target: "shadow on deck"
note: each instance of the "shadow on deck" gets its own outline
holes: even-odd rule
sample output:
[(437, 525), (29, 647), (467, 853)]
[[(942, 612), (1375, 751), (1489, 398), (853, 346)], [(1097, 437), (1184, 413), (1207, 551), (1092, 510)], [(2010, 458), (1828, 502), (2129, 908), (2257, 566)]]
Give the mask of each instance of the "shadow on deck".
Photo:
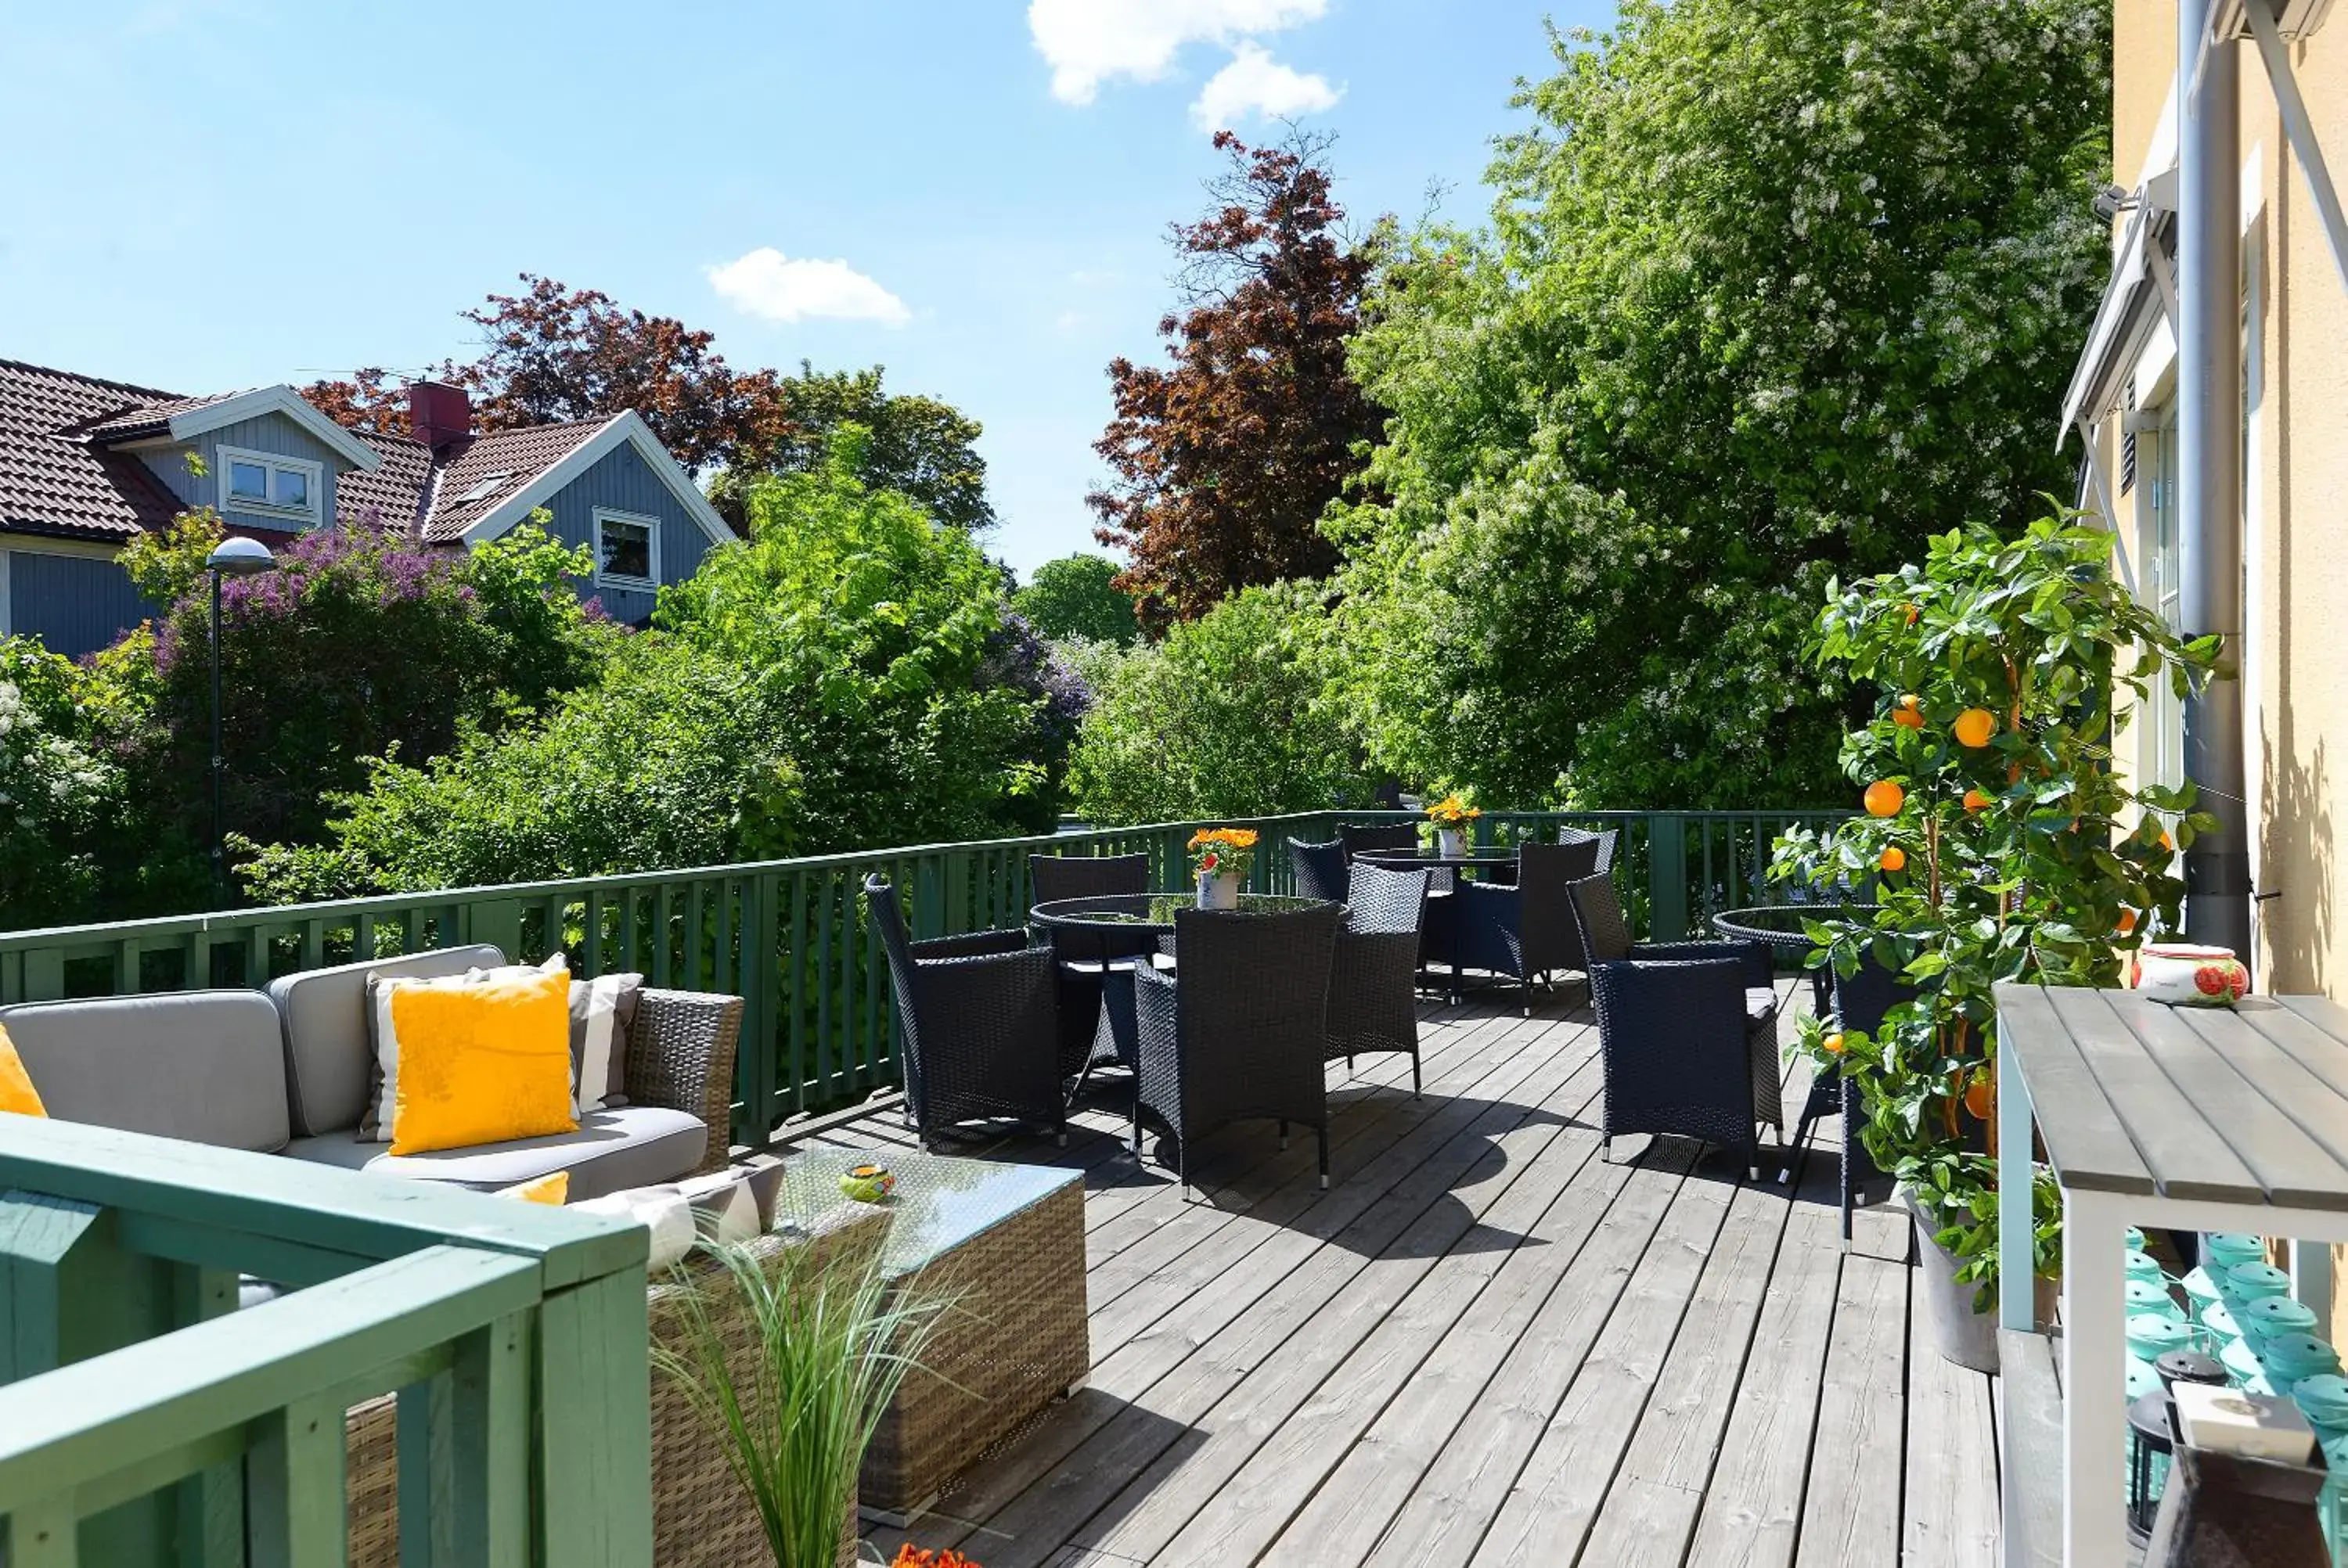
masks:
[[(1831, 1122), (1793, 1184), (1747, 1182), (1735, 1156), (1671, 1140), (1620, 1140), (1613, 1165), (1599, 1159), (1597, 1031), (1577, 992), (1522, 1018), (1512, 999), (1423, 1009), (1424, 1095), (1414, 1102), (1405, 1058), (1332, 1068), (1332, 1188), (1319, 1189), (1309, 1136), (1282, 1151), (1269, 1124), (1241, 1124), (1200, 1142), (1189, 1199), (1164, 1166), (1133, 1159), (1120, 1082), (1099, 1083), (1064, 1148), (1027, 1139), (963, 1152), (1086, 1171), (1092, 1384), (972, 1473), (928, 1518), (870, 1539), (885, 1562), (907, 1536), (924, 1547), (957, 1546), (988, 1568), (1091, 1564), (1651, 1564), (1965, 1568), (1995, 1562), (1998, 1527), (1993, 1381), (1942, 1363), (1924, 1337), (1903, 1216), (1862, 1209), (1851, 1251), (1838, 1245)], [(832, 1129), (817, 1141), (854, 1147), (905, 1146), (911, 1139), (889, 1112)], [(1807, 1080), (1787, 1084), (1789, 1128)]]

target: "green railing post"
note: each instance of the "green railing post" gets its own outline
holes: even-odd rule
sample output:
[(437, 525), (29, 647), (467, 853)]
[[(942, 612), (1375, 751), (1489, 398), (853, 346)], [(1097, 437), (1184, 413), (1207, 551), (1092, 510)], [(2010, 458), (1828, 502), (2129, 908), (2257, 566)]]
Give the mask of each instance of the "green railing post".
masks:
[(1688, 935), (1688, 867), (1685, 816), (1678, 813), (1658, 813), (1651, 815), (1649, 852), (1650, 940), (1664, 942), (1685, 940)]

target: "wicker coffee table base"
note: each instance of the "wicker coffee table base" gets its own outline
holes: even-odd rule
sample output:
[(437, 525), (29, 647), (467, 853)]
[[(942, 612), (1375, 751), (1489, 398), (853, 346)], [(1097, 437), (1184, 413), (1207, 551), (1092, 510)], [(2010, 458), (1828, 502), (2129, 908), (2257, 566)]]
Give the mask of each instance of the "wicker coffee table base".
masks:
[(974, 1462), (1025, 1430), (1055, 1402), (1081, 1387), (1089, 1371), (1082, 1183), (1073, 1182), (894, 1281), (898, 1289), (919, 1298), (953, 1302), (873, 1437), (860, 1476), (860, 1501), (866, 1517), (900, 1527), (932, 1506)]

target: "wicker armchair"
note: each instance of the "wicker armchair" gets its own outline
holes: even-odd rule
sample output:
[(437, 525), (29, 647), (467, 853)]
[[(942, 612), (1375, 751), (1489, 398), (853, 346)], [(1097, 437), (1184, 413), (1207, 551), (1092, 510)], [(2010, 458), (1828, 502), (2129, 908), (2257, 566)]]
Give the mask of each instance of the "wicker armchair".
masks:
[(1557, 971), (1586, 971), (1589, 967), (1568, 889), (1578, 880), (1592, 876), (1600, 847), (1593, 837), (1561, 845), (1524, 844), (1519, 847), (1518, 878), (1512, 886), (1483, 882), (1461, 884), (1455, 938), (1464, 966), (1519, 980), (1523, 1010), (1529, 1016), (1533, 983)]
[(1324, 1060), (1329, 989), (1339, 917), (1337, 907), (1323, 905), (1292, 912), (1262, 915), (1184, 909), (1175, 912), (1180, 964), (1178, 975), (1146, 968), (1134, 970), (1139, 1044), (1133, 1129), (1135, 1156), (1141, 1155), (1143, 1114), (1149, 1112), (1171, 1133), (1176, 1144), (1176, 1171), (1186, 1189), (1193, 1140), (1237, 1120), (1260, 1118), (1278, 1120), (1284, 1142), (1289, 1122), (1310, 1123), (1317, 1132), (1322, 1185), (1327, 1185), (1328, 1149)]
[(1364, 851), (1413, 851), (1419, 847), (1419, 827), (1416, 823), (1406, 822), (1392, 824), (1365, 825), (1339, 825), (1339, 838), (1348, 862)]
[[(1603, 1037), (1607, 1014), (1595, 980), (1600, 969), (1612, 962), (1678, 963), (1730, 962), (1739, 982), (1736, 1014), (1741, 1021), (1746, 1044), (1748, 1122), (1766, 1124), (1782, 1134), (1784, 1122), (1779, 1081), (1774, 959), (1766, 944), (1717, 941), (1632, 944), (1614, 885), (1609, 877), (1592, 876), (1569, 884), (1569, 897), (1588, 959)], [(1665, 1093), (1678, 1067), (1677, 1048), (1666, 1033), (1643, 1072), (1663, 1082)], [(1608, 1117), (1613, 1116), (1612, 1070), (1609, 1067)], [(1626, 1061), (1625, 1071), (1640, 1071)]]
[(682, 1110), (699, 1117), (709, 1130), (708, 1144), (695, 1175), (726, 1168), (732, 1139), (730, 1110), (744, 1002), (740, 997), (648, 989), (641, 991), (624, 1056), (623, 1089), (631, 1103)]
[(1597, 847), (1595, 863), (1588, 875), (1609, 876), (1612, 870), (1620, 830), (1584, 831), (1569, 826), (1560, 826), (1557, 842), (1561, 845), (1595, 844)]
[(1057, 1056), (1056, 965), (1049, 948), (1029, 947), (1025, 931), (984, 932), (915, 943), (908, 941), (893, 886), (876, 876), (863, 883), (872, 925), (886, 948), (904, 1047), (908, 1112), (926, 1147), (933, 1135), (974, 1120), (1009, 1120), (1052, 1131), (1066, 1142), (1066, 1115)]
[[(1058, 1069), (1062, 1079), (1078, 1079), (1094, 1062), (1107, 971), (1144, 958), (1156, 948), (1153, 938), (1097, 928), (1057, 927), (1048, 936), (1058, 968)], [(1066, 856), (1038, 854), (1029, 856), (1030, 878), (1035, 903), (1099, 896), (1138, 894), (1148, 892), (1149, 857), (1145, 853), (1111, 856)]]
[[(1847, 1250), (1852, 1235), (1852, 1215), (1860, 1183), (1879, 1173), (1859, 1139), (1862, 1116), (1855, 1080), (1838, 1071), (1814, 1077), (1793, 1139), (1797, 1148), (1802, 1147), (1815, 1122), (1827, 1112), (1839, 1111), (1842, 1119), (1838, 1178), (1838, 1199), (1842, 1242)], [(1869, 956), (1863, 958), (1858, 970), (1849, 978), (1830, 972), (1835, 1028), (1876, 1036), (1892, 1008), (1915, 999), (1915, 988)]]
[(1342, 839), (1315, 844), (1292, 838), (1286, 839), (1294, 891), (1299, 896), (1339, 903), (1346, 902), (1349, 884), (1348, 853)]
[(1751, 1176), (1759, 1174), (1754, 1069), (1744, 1003), (1744, 960), (1731, 956), (1669, 960), (1631, 958), (1597, 962), (1591, 969), (1604, 1077), (1601, 1158), (1611, 1162), (1612, 1140), (1631, 1133), (1670, 1133), (1697, 1138), (1740, 1151)]
[(1428, 876), (1424, 869), (1401, 870), (1365, 862), (1353, 871), (1345, 921), (1336, 935), (1329, 991), (1325, 1059), (1344, 1059), (1350, 1071), (1355, 1055), (1401, 1050), (1412, 1058), (1413, 1098), (1420, 1094), (1416, 979)]

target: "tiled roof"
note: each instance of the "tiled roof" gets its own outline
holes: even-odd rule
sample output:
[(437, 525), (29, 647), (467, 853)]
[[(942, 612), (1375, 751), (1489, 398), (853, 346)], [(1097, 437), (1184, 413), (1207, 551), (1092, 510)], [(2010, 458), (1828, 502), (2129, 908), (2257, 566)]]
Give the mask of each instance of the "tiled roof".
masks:
[(85, 438), (91, 425), (174, 400), (171, 394), (0, 359), (0, 528), (117, 541), (167, 524), (180, 507), (167, 487), (133, 456), (102, 450)]
[(387, 436), (361, 432), (357, 436), (383, 458), (374, 471), (353, 469), (339, 475), (335, 487), (336, 510), (340, 518), (356, 519), (372, 510), (379, 523), (411, 529), (417, 525), (420, 503), (429, 490), (432, 468), (432, 452), (421, 444), (404, 436)]
[(161, 397), (87, 426), (80, 434), (102, 441), (121, 441), (136, 439), (162, 432), (175, 415), (207, 407), (243, 395), (247, 388), (231, 392), (189, 397)]
[(429, 541), (451, 541), (461, 538), (466, 528), (490, 512), (602, 429), (609, 421), (593, 419), (488, 433), (442, 449), (440, 474), (423, 535)]
[[(176, 415), (244, 395), (241, 392), (191, 397), (0, 359), (0, 528), (118, 540), (167, 526), (182, 506), (137, 457), (108, 446), (160, 431)], [(373, 471), (351, 468), (336, 477), (336, 512), (346, 519), (372, 513), (384, 524), (413, 530), (428, 542), (455, 542), (472, 526), (609, 425), (610, 420), (587, 420), (486, 433), (431, 448), (404, 436), (357, 435), (383, 458)]]

